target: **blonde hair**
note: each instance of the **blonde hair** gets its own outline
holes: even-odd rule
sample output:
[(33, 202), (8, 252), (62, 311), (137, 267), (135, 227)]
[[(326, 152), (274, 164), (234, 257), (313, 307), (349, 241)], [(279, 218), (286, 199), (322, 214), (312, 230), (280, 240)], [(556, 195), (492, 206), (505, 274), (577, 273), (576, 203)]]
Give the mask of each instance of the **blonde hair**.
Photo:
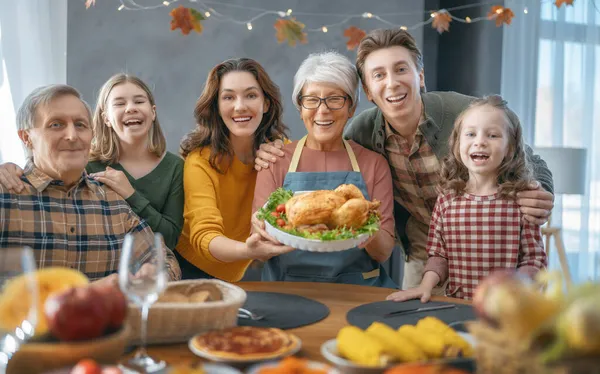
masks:
[(506, 102), (498, 95), (493, 95), (475, 100), (462, 112), (455, 121), (454, 128), (450, 137), (449, 144), (450, 151), (442, 163), (440, 186), (442, 190), (451, 190), (458, 194), (464, 192), (469, 177), (469, 173), (460, 156), (460, 134), (464, 117), (472, 109), (484, 106), (490, 106), (503, 112), (506, 118), (508, 126), (508, 151), (506, 156), (499, 167), (497, 180), (499, 187), (499, 194), (503, 197), (514, 198), (516, 193), (527, 189), (529, 184), (533, 181), (532, 172), (525, 152), (522, 134), (522, 127), (516, 114), (508, 107)]
[[(113, 76), (106, 81), (100, 90), (92, 122), (94, 133), (91, 146), (90, 155), (90, 161), (99, 161), (111, 164), (119, 162), (119, 138), (113, 129), (105, 124), (104, 118), (108, 97), (113, 88), (118, 85), (125, 83), (131, 83), (144, 90), (151, 105), (155, 107), (155, 99), (149, 87), (140, 79), (131, 75), (120, 73)], [(163, 155), (166, 149), (166, 140), (163, 133), (157, 115), (148, 134), (148, 151), (159, 157)]]

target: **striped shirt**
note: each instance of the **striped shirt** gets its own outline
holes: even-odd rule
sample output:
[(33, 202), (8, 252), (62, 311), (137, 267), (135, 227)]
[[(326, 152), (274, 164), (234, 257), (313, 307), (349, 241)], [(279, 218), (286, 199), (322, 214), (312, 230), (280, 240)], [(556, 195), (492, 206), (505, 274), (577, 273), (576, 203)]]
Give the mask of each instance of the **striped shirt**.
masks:
[[(81, 271), (93, 280), (107, 276), (118, 271), (118, 264), (125, 235), (130, 232), (134, 238), (134, 251), (141, 259), (146, 258), (155, 238), (149, 226), (134, 213), (124, 199), (111, 189), (88, 177), (84, 170), (80, 181), (70, 188), (65, 187), (62, 181), (54, 180), (40, 170), (30, 161), (27, 165), (21, 178), (25, 183), (25, 188), (18, 194), (11, 193), (0, 185), (0, 248), (27, 246), (33, 248), (38, 268), (53, 266), (69, 267)], [(165, 246), (168, 275), (171, 280), (181, 279), (180, 268), (171, 250)]]
[(516, 201), (500, 198), (497, 194), (486, 196), (478, 196), (466, 193), (458, 195), (452, 192), (440, 194), (432, 216), (427, 247), (430, 256), (424, 271), (434, 271), (439, 275), (441, 285), (448, 279), (446, 295), (472, 300), (473, 293), (480, 280), (496, 269), (513, 268), (532, 276), (547, 265), (547, 256), (544, 250), (540, 226), (532, 224), (524, 220)]

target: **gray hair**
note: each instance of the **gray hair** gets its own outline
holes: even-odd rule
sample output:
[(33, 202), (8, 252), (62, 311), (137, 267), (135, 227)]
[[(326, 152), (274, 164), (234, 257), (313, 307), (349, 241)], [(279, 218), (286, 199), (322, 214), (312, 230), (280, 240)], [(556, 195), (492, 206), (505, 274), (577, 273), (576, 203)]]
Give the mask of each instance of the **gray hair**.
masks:
[(39, 87), (33, 90), (25, 99), (18, 111), (16, 116), (17, 128), (19, 130), (28, 130), (35, 127), (35, 116), (39, 107), (47, 105), (53, 100), (61, 96), (70, 95), (77, 97), (84, 105), (88, 114), (88, 118), (91, 123), (92, 112), (90, 107), (82, 98), (80, 92), (76, 89), (70, 86), (62, 84), (53, 84), (45, 86)]
[(359, 98), (359, 77), (355, 66), (346, 56), (334, 51), (323, 52), (310, 54), (302, 63), (299, 68), (294, 77), (293, 100), (294, 104), (299, 111), (301, 108), (299, 97), (300, 98), (302, 90), (307, 83), (327, 83), (339, 86), (352, 100), (351, 109), (357, 106)]

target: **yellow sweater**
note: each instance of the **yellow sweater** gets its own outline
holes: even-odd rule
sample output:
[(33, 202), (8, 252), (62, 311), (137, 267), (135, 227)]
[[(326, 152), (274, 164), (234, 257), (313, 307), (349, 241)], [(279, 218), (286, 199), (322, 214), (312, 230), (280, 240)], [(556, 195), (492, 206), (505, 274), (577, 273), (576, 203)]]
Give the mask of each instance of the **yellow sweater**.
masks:
[(224, 236), (230, 239), (244, 242), (249, 236), (251, 229), (251, 219), (253, 198), (257, 173), (253, 165), (245, 165), (236, 156), (225, 174), (220, 174), (209, 164), (210, 148), (206, 147), (192, 152), (186, 158), (184, 166), (184, 192), (185, 196), (184, 211), (184, 225), (176, 249), (185, 259), (207, 273), (222, 280), (233, 282), (241, 280), (251, 260), (226, 263), (215, 258), (208, 249), (210, 241), (218, 236)]

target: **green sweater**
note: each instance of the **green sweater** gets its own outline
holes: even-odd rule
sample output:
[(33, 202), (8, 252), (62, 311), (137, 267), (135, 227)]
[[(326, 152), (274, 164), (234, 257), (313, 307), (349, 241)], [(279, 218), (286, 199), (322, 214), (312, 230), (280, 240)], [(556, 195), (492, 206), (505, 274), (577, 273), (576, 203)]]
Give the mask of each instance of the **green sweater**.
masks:
[(126, 201), (137, 215), (146, 221), (153, 231), (163, 234), (165, 243), (170, 249), (174, 249), (183, 226), (183, 205), (184, 201), (183, 184), (183, 160), (174, 154), (167, 152), (159, 164), (148, 174), (138, 179), (133, 178), (119, 163), (110, 165), (97, 161), (90, 161), (86, 167), (88, 173), (104, 171), (107, 166), (124, 172), (135, 191)]
[[(476, 98), (453, 92), (429, 92), (422, 95), (426, 120), (420, 127), (424, 137), (440, 161), (449, 153), (448, 143), (456, 118)], [(385, 135), (383, 114), (377, 106), (363, 111), (347, 126), (344, 132), (344, 138), (352, 140), (369, 149), (377, 152), (385, 156)], [(552, 175), (546, 164), (539, 156), (535, 155), (529, 146), (525, 146), (526, 153), (533, 171), (534, 176), (546, 191), (553, 192), (553, 184)], [(395, 202), (394, 212), (397, 231), (406, 249), (408, 244), (405, 234), (405, 227), (410, 215), (407, 210)]]

